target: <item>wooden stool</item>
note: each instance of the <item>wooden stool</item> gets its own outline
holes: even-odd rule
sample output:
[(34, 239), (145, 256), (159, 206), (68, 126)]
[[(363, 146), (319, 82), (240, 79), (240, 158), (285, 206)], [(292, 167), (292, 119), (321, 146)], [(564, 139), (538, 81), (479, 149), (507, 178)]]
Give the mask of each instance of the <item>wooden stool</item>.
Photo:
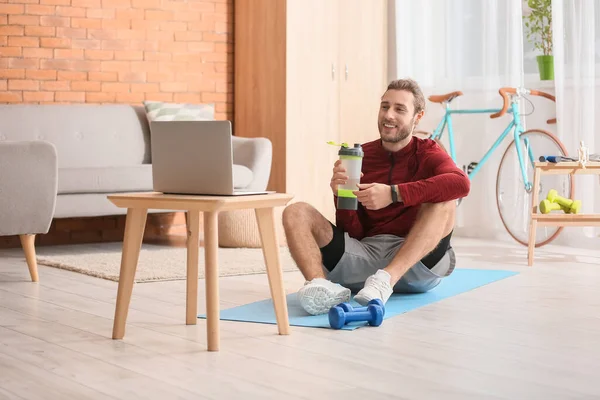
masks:
[(113, 339), (123, 339), (126, 322), (148, 209), (159, 209), (183, 211), (188, 212), (187, 267), (186, 315), (186, 325), (195, 325), (197, 320), (198, 271), (200, 212), (204, 215), (206, 311), (208, 351), (219, 351), (219, 324), (218, 253), (218, 215), (220, 211), (243, 209), (253, 209), (257, 220), (272, 298), (274, 305), (279, 334), (288, 335), (290, 330), (288, 316), (286, 296), (284, 288), (274, 214), (274, 207), (285, 206), (294, 196), (280, 193), (242, 196), (211, 196), (169, 195), (153, 192), (110, 195), (108, 199), (118, 207), (127, 208), (127, 213), (113, 329)]
[(539, 203), (539, 196), (538, 196), (540, 180), (542, 174), (572, 174), (570, 176), (587, 174), (600, 175), (600, 162), (587, 162), (584, 167), (580, 162), (561, 162), (557, 163), (545, 162), (535, 162), (535, 168), (533, 186), (532, 206), (528, 248), (528, 265), (532, 267), (533, 263), (536, 233), (537, 225), (564, 226), (600, 226), (600, 214), (576, 214), (554, 213), (544, 214), (538, 213)]

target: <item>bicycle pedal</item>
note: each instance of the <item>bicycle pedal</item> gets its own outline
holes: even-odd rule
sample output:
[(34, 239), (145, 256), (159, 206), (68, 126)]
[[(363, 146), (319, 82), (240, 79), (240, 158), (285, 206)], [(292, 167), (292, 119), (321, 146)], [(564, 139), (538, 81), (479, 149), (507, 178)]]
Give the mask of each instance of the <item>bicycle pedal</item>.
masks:
[(467, 170), (469, 174), (477, 167), (478, 163), (479, 162), (472, 162), (468, 165)]

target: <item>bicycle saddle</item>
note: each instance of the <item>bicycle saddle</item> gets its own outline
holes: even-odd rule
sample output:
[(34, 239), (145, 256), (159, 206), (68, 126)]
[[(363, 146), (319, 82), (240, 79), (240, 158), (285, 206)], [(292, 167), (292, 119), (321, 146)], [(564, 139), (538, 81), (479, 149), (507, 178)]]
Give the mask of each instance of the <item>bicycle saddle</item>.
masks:
[(437, 103), (450, 102), (455, 98), (460, 96), (464, 94), (460, 91), (455, 91), (450, 93), (441, 95), (432, 95), (427, 98), (432, 102)]

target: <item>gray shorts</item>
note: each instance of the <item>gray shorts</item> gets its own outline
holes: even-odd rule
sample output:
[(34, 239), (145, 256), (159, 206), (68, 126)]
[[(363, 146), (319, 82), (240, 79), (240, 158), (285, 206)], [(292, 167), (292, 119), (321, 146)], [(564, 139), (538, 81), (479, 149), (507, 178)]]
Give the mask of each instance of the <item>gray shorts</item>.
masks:
[[(404, 238), (392, 235), (378, 235), (358, 240), (350, 237), (348, 233), (344, 233), (345, 246), (344, 253), (339, 261), (331, 271), (323, 267), (327, 279), (355, 291), (362, 289), (367, 278), (387, 266), (396, 254), (404, 242)], [(454, 269), (456, 262), (454, 250), (450, 247), (441, 259), (430, 269), (420, 261), (411, 267), (396, 284), (393, 289), (395, 293), (419, 293), (426, 292), (436, 287), (443, 278), (451, 274)]]

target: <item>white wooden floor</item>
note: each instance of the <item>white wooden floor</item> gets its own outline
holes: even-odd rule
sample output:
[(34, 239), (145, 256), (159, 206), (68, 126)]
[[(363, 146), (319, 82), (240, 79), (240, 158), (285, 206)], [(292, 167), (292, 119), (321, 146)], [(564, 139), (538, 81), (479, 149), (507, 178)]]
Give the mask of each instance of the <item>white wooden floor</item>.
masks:
[[(221, 321), (221, 352), (207, 353), (204, 319), (195, 326), (185, 326), (185, 281), (137, 284), (134, 288), (126, 335), (123, 341), (110, 340), (117, 283), (40, 265), (40, 283), (32, 284), (20, 249), (0, 250), (0, 399), (293, 399), (297, 398), (316, 399), (587, 399), (600, 398), (600, 251), (577, 255), (575, 251), (548, 246), (538, 250), (534, 268), (526, 267), (526, 248), (509, 244), (457, 238), (452, 242), (457, 251), (460, 268), (510, 269), (520, 271), (519, 275), (387, 320), (379, 328), (362, 328), (351, 332), (293, 327), (291, 336), (277, 336), (275, 326)], [(269, 292), (266, 275), (220, 278), (222, 308), (268, 298)], [(285, 273), (287, 292), (295, 292), (304, 283), (299, 273)], [(199, 311), (204, 312), (204, 289), (201, 281)]]

